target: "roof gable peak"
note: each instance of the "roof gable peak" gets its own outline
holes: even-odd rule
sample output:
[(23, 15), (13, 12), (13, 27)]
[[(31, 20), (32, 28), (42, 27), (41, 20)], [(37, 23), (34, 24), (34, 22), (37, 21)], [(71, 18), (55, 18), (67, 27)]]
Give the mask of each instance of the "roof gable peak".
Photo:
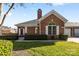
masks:
[(65, 18), (57, 12), (54, 10), (49, 11), (46, 15), (45, 15), (40, 18), (39, 21), (41, 21), (50, 15), (53, 14), (55, 15), (62, 20), (62, 21), (67, 22), (67, 19)]

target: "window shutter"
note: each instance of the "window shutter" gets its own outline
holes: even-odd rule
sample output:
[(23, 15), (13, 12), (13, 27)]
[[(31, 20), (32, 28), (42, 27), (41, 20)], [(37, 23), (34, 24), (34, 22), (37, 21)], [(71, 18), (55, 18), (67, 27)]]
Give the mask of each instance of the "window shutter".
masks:
[(59, 26), (57, 26), (57, 35), (59, 35)]
[(48, 26), (46, 26), (46, 35), (48, 35)]
[(38, 28), (36, 26), (35, 30), (35, 34), (37, 34), (37, 30)]
[(27, 27), (25, 27), (25, 33), (27, 33)]

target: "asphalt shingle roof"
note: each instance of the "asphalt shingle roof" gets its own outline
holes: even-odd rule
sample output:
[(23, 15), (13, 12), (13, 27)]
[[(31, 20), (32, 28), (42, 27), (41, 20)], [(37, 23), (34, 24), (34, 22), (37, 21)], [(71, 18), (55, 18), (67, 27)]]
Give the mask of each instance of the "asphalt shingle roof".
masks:
[(65, 22), (65, 27), (79, 27), (79, 22), (67, 22), (66, 24)]
[(21, 23), (14, 25), (17, 26), (37, 26), (37, 19), (33, 20), (32, 20)]

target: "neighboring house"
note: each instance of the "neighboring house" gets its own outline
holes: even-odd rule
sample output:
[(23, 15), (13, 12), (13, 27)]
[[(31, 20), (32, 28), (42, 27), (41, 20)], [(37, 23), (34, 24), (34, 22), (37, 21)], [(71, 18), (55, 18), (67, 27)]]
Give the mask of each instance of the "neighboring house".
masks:
[(5, 26), (1, 26), (0, 29), (0, 35), (5, 35), (13, 33), (16, 33), (16, 29), (9, 27)]
[(37, 19), (36, 19), (29, 21), (17, 24), (16, 25), (18, 29), (18, 35), (21, 36), (22, 36), (26, 34), (32, 35), (37, 34), (43, 35), (41, 34), (50, 35), (55, 35), (64, 34), (70, 36), (79, 36), (79, 23), (71, 22), (67, 22), (69, 21), (57, 12), (54, 10), (51, 11), (46, 14), (47, 15), (42, 16), (42, 10), (40, 9), (38, 9), (37, 15)]

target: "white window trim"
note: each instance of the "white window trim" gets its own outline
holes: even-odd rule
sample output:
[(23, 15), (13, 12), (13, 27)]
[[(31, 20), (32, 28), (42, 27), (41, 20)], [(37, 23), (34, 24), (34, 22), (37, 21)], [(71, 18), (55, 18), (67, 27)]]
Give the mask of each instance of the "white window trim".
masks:
[(48, 26), (46, 26), (45, 31), (46, 35), (48, 35)]
[(47, 25), (45, 29), (46, 35), (48, 35), (48, 26), (56, 26), (57, 30), (56, 31), (56, 35), (59, 35), (59, 26), (55, 25)]
[(59, 26), (57, 26), (57, 30), (56, 35), (59, 35)]
[(35, 27), (35, 34), (37, 34), (37, 29), (39, 28)]
[(27, 33), (27, 27), (25, 27), (25, 33)]

